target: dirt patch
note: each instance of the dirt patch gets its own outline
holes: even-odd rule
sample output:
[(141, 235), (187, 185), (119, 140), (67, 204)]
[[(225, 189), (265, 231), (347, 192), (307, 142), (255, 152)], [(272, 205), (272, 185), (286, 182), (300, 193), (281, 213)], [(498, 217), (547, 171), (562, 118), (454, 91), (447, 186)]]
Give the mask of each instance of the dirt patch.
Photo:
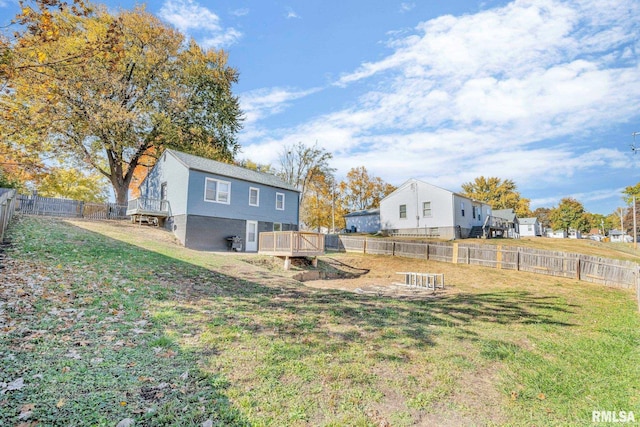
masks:
[(332, 289), (348, 291), (363, 294), (401, 298), (429, 298), (451, 292), (446, 288), (434, 290), (425, 288), (407, 286), (401, 283), (405, 279), (396, 272), (411, 271), (430, 273), (443, 273), (441, 264), (427, 261), (393, 257), (352, 254), (337, 254), (330, 256), (320, 257), (317, 270), (299, 272), (294, 278), (303, 282), (305, 286), (320, 289)]

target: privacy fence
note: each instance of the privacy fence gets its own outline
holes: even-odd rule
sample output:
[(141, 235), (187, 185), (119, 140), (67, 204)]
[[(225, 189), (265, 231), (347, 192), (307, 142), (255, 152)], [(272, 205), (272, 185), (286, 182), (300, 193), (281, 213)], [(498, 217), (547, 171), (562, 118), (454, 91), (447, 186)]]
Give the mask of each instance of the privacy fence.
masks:
[(113, 203), (92, 203), (79, 201), (75, 200), (34, 196), (18, 195), (17, 200), (16, 211), (26, 214), (73, 218), (79, 218), (99, 220), (116, 219), (128, 219), (126, 214), (127, 206)]
[(8, 189), (0, 188), (0, 244), (4, 243), (4, 238), (6, 230), (11, 219), (15, 211), (16, 199), (16, 191), (13, 189)]
[(578, 254), (533, 249), (503, 245), (492, 245), (457, 242), (410, 242), (338, 235), (330, 235), (325, 238), (325, 248), (331, 250), (408, 257), (462, 264), (472, 264), (508, 270), (524, 271), (554, 276), (571, 278), (594, 283), (627, 288), (635, 288), (640, 305), (640, 288), (639, 267), (637, 263)]

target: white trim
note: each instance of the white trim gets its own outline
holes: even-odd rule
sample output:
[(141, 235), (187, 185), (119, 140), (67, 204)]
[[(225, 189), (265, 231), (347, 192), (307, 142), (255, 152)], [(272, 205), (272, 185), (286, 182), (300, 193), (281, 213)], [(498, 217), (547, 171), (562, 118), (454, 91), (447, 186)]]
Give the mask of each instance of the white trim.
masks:
[[(398, 216), (399, 214), (399, 219), (407, 219), (407, 204), (400, 204), (399, 207)], [(404, 207), (404, 216), (402, 216), (403, 212), (402, 207)]]
[[(253, 252), (258, 250), (258, 221), (246, 220), (246, 232), (245, 251)], [(253, 237), (253, 239), (250, 238)]]
[[(256, 187), (249, 187), (249, 206), (259, 207), (259, 203), (260, 189)], [(256, 192), (256, 203), (254, 204), (251, 203), (251, 195), (253, 190), (257, 191)]]
[[(275, 206), (276, 210), (285, 210), (285, 194), (283, 193), (276, 192), (276, 202)], [(280, 209), (278, 206), (279, 203), (278, 202), (279, 196), (281, 196), (282, 202), (282, 206)]]
[[(422, 204), (422, 213), (423, 213), (422, 217), (425, 218), (429, 218), (433, 217), (432, 209), (431, 205), (431, 201), (423, 201)], [(427, 215), (425, 215), (425, 204), (427, 204), (427, 202), (429, 207), (428, 208), (429, 214)]]
[[(208, 202), (226, 204), (230, 204), (231, 192), (231, 182), (221, 180), (207, 177), (205, 178), (204, 195), (204, 201)], [(216, 193), (215, 195), (215, 199), (211, 199), (207, 198), (207, 184), (210, 182), (215, 182), (216, 184), (215, 189)], [(220, 196), (226, 192), (220, 192), (220, 184), (225, 184), (229, 187), (226, 193), (226, 201), (222, 200)]]

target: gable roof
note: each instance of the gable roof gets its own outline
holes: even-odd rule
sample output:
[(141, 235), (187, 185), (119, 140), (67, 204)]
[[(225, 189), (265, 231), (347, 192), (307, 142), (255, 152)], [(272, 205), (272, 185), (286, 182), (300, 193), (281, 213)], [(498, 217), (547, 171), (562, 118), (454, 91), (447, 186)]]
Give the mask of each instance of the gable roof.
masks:
[(370, 215), (379, 215), (380, 213), (380, 209), (378, 208), (374, 208), (372, 209), (368, 209), (357, 211), (352, 212), (345, 215), (343, 216), (346, 217), (367, 216)]
[(297, 192), (301, 192), (297, 188), (287, 183), (274, 175), (256, 171), (242, 167), (221, 162), (169, 149), (167, 149), (164, 155), (171, 154), (186, 167), (191, 170), (195, 170), (199, 171), (242, 180)]
[(495, 217), (501, 218), (511, 222), (515, 222), (516, 218), (516, 215), (513, 209), (502, 209), (498, 210), (494, 210), (492, 214)]
[(392, 192), (383, 198), (382, 200), (384, 200), (398, 192), (402, 191), (410, 184), (414, 183), (418, 185), (422, 184), (427, 185), (432, 187), (449, 193), (452, 195), (463, 198), (475, 203), (479, 203), (490, 207), (488, 203), (473, 199), (466, 196), (462, 194), (451, 191), (446, 189), (426, 182), (415, 178), (410, 178), (399, 186)]
[(531, 217), (527, 218), (521, 218), (518, 220), (521, 225), (533, 225), (538, 222), (539, 222), (537, 217)]

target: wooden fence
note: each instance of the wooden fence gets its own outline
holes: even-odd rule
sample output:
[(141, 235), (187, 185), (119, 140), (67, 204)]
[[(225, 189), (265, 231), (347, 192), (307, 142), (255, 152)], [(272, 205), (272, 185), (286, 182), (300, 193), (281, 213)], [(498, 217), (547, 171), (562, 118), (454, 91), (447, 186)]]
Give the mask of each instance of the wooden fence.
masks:
[(66, 199), (19, 195), (17, 199), (16, 211), (26, 214), (74, 218), (80, 218), (97, 220), (116, 219), (128, 219), (126, 214), (127, 206), (118, 205), (114, 203), (92, 203)]
[(16, 199), (16, 191), (13, 189), (8, 189), (0, 188), (0, 244), (4, 242), (4, 238), (6, 230), (11, 219), (15, 211)]
[(479, 265), (501, 269), (523, 271), (555, 276), (571, 278), (594, 283), (636, 289), (636, 295), (640, 306), (640, 283), (638, 263), (572, 253), (550, 251), (503, 245), (490, 245), (456, 242), (409, 242), (340, 235), (330, 235), (325, 238), (325, 249), (332, 250), (409, 257), (454, 263)]

